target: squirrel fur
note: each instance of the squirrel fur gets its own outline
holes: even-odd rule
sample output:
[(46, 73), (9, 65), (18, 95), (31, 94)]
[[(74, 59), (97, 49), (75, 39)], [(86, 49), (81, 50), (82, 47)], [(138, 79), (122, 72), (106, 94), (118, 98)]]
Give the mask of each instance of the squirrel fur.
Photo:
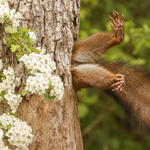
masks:
[(132, 68), (126, 66), (125, 64), (119, 63), (108, 64), (99, 62), (99, 56), (103, 54), (110, 48), (122, 42), (124, 38), (124, 17), (123, 13), (120, 19), (118, 12), (114, 11), (112, 14), (113, 18), (110, 15), (109, 17), (113, 24), (113, 26), (111, 26), (115, 32), (115, 34), (107, 33), (99, 33), (95, 34), (84, 40), (79, 41), (75, 42), (73, 49), (72, 58), (72, 77), (73, 85), (75, 89), (88, 88), (94, 88), (102, 90), (107, 90), (111, 92), (115, 97), (118, 103), (122, 105), (125, 109), (138, 124), (141, 127), (145, 127), (150, 130), (150, 82), (141, 73), (137, 71)]

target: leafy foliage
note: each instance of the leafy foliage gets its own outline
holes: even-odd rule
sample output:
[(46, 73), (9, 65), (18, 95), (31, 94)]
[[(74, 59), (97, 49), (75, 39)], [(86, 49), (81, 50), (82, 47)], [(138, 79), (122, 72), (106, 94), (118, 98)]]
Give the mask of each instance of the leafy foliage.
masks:
[(16, 52), (17, 51), (16, 55), (18, 59), (24, 55), (24, 54), (28, 54), (32, 52), (40, 53), (41, 52), (37, 49), (35, 49), (32, 47), (34, 44), (34, 43), (33, 39), (30, 38), (29, 33), (30, 32), (31, 32), (33, 31), (26, 26), (22, 26), (24, 27), (20, 28), (8, 26), (6, 27), (5, 28), (5, 32), (11, 34), (11, 36), (5, 38), (6, 44), (8, 47), (12, 47), (10, 48), (12, 52)]

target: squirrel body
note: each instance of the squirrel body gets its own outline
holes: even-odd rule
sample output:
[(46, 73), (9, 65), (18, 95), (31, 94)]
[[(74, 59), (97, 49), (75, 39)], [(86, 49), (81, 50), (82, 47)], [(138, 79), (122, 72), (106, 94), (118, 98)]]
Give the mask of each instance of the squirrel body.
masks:
[(118, 103), (122, 105), (132, 118), (137, 121), (138, 125), (150, 130), (150, 83), (141, 73), (137, 71), (132, 68), (126, 66), (125, 64), (117, 63), (110, 64), (106, 63), (99, 63), (98, 57), (106, 52), (111, 47), (121, 43), (124, 38), (124, 17), (123, 13), (120, 19), (119, 17), (119, 13), (115, 11), (113, 14), (114, 19), (109, 16), (109, 17), (113, 24), (112, 28), (113, 28), (116, 34), (104, 33), (99, 33), (95, 34), (84, 40), (79, 41), (75, 42), (73, 49), (72, 58), (72, 79), (73, 85), (75, 89), (88, 88), (94, 88), (102, 90), (107, 90), (114, 95)]
[(119, 74), (115, 74), (109, 71), (102, 66), (96, 64), (99, 64), (99, 60), (98, 57), (104, 53), (111, 47), (116, 45), (122, 42), (124, 38), (124, 17), (123, 13), (120, 20), (118, 12), (113, 12), (114, 20), (110, 15), (109, 17), (113, 24), (115, 25), (111, 27), (114, 29), (115, 33), (116, 34), (100, 32), (95, 34), (84, 40), (79, 41), (75, 42), (73, 49), (72, 58), (72, 68), (73, 84), (76, 89), (84, 88), (89, 87), (94, 87), (100, 89), (108, 89), (117, 90), (122, 90), (122, 86), (125, 84), (124, 77), (123, 75)]

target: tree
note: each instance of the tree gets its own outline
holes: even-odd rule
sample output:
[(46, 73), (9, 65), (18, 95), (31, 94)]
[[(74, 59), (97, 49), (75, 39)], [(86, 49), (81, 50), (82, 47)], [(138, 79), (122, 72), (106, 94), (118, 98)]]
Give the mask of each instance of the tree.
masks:
[[(77, 102), (76, 94), (72, 86), (71, 71), (70, 72), (71, 62), (71, 55), (73, 43), (77, 38), (78, 34), (79, 24), (79, 14), (80, 0), (66, 0), (62, 1), (56, 0), (57, 1), (51, 0), (24, 0), (22, 1), (18, 0), (10, 1), (11, 7), (14, 8), (22, 14), (22, 18), (21, 25), (26, 25), (30, 28), (36, 31), (37, 41), (36, 46), (45, 47), (47, 52), (52, 55), (57, 64), (57, 74), (62, 77), (65, 87), (65, 92), (64, 96), (62, 100), (58, 102), (51, 101), (47, 101), (43, 96), (35, 95), (31, 96), (29, 101), (25, 99), (23, 101), (17, 112), (18, 112), (20, 118), (28, 123), (33, 129), (34, 139), (32, 143), (29, 148), (31, 150), (65, 150), (69, 149), (74, 150), (82, 150), (83, 148), (82, 140), (79, 121), (78, 115)], [(5, 47), (3, 39), (0, 39), (0, 58), (4, 61), (4, 67), (13, 66), (17, 75), (22, 79), (22, 86), (24, 83), (27, 73), (22, 65), (18, 63), (15, 55), (13, 54)], [(1, 112), (3, 111), (1, 107)]]

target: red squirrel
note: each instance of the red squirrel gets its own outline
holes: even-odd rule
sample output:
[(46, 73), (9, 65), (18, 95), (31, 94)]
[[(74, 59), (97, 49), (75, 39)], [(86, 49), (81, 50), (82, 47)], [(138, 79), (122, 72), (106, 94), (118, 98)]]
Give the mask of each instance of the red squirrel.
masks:
[(134, 120), (137, 121), (138, 125), (142, 127), (147, 127), (147, 129), (150, 129), (150, 82), (139, 72), (130, 67), (128, 67), (124, 64), (120, 63), (115, 63), (111, 64), (103, 62), (99, 62), (99, 56), (106, 52), (111, 47), (121, 43), (124, 38), (124, 15), (122, 14), (120, 19), (118, 12), (115, 11), (112, 13), (113, 17), (109, 16), (110, 19), (114, 26), (111, 26), (115, 32), (115, 34), (107, 33), (101, 32), (103, 33), (97, 33), (84, 40), (76, 41), (73, 48), (72, 59), (72, 79), (73, 85), (75, 89), (88, 88), (94, 88), (102, 90), (107, 90), (111, 92), (115, 97), (118, 103), (121, 104)]
[(114, 13), (113, 11), (114, 20), (110, 15), (109, 17), (113, 24), (115, 25), (111, 27), (115, 30), (115, 34), (107, 33), (98, 33), (91, 36), (85, 40), (83, 40), (75, 42), (73, 49), (72, 58), (72, 63), (74, 66), (72, 70), (73, 78), (73, 84), (76, 89), (78, 89), (90, 87), (94, 87), (100, 89), (112, 89), (113, 91), (117, 91), (122, 90), (122, 87), (125, 83), (124, 79), (124, 75), (119, 74), (115, 74), (106, 69), (102, 66), (97, 64), (99, 60), (98, 57), (104, 53), (110, 48), (122, 42), (124, 38), (124, 17), (123, 13), (120, 20), (119, 15), (119, 13), (115, 11)]

